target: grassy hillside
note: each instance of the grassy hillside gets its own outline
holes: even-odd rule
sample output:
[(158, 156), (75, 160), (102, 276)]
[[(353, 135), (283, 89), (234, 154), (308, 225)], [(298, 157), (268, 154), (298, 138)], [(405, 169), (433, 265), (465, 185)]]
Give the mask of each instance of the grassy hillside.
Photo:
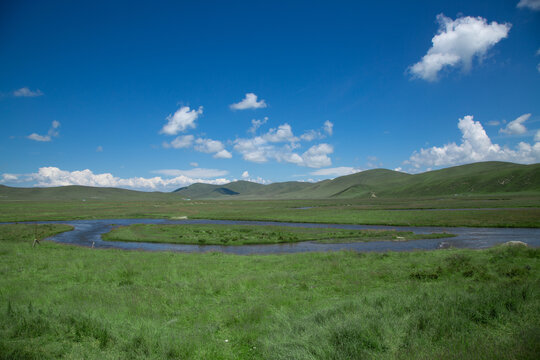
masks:
[(303, 199), (374, 197), (410, 197), (464, 194), (485, 194), (531, 192), (540, 192), (540, 164), (528, 165), (523, 165), (501, 162), (482, 162), (443, 169), (413, 175), (385, 169), (374, 169), (315, 183), (296, 182), (276, 183), (268, 185), (257, 184), (241, 181), (220, 186), (200, 184), (195, 184), (177, 191), (179, 195), (190, 198), (213, 199), (221, 198), (252, 199), (278, 198)]
[(115, 188), (80, 186), (67, 186), (43, 188), (36, 187), (34, 188), (23, 188), (11, 187), (0, 185), (0, 201), (83, 201), (97, 200), (101, 201), (106, 200), (119, 201), (167, 200), (171, 198), (171, 193), (153, 192), (144, 192)]
[(142, 192), (123, 189), (74, 186), (47, 188), (13, 188), (0, 185), (0, 201), (87, 201), (91, 200), (118, 201), (136, 201), (157, 200), (166, 201), (184, 199), (295, 199), (362, 198), (412, 198), (440, 196), (510, 193), (540, 193), (540, 164), (527, 165), (499, 162), (482, 162), (443, 169), (413, 175), (385, 169), (374, 169), (315, 183), (299, 182), (285, 182), (266, 185), (245, 181), (237, 181), (223, 185), (215, 185), (198, 183), (176, 190), (172, 193)]

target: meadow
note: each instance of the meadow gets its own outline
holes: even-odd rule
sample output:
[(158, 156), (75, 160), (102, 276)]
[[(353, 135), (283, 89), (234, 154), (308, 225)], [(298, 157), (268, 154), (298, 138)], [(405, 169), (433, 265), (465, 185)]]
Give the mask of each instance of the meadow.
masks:
[(455, 236), (448, 233), (416, 234), (411, 231), (381, 230), (349, 230), (314, 228), (296, 228), (277, 226), (231, 225), (169, 225), (136, 224), (128, 226), (120, 226), (101, 236), (106, 241), (125, 241), (209, 245), (239, 245), (289, 243), (305, 241), (312, 241), (326, 243), (334, 243), (364, 241), (404, 241), (422, 239), (444, 238)]
[(177, 218), (185, 216), (192, 219), (255, 220), (304, 222), (406, 226), (460, 226), (483, 227), (540, 227), (540, 197), (536, 194), (499, 194), (456, 197), (452, 196), (405, 198), (290, 200), (203, 200), (189, 201), (177, 198), (172, 194), (165, 198), (159, 194), (154, 197), (126, 200), (120, 198), (112, 200), (97, 200), (87, 199), (54, 201), (6, 200), (0, 201), (0, 222), (43, 220), (109, 219), (122, 218)]
[[(91, 249), (45, 242), (32, 248), (34, 225), (0, 225), (0, 359), (45, 359), (50, 358), (89, 359), (357, 359), (536, 359), (540, 348), (540, 250), (517, 246), (503, 246), (481, 251), (450, 249), (430, 252), (380, 253), (341, 252), (254, 256), (240, 256), (217, 253), (195, 254), (165, 253)], [(66, 228), (40, 224), (38, 232), (43, 237)]]

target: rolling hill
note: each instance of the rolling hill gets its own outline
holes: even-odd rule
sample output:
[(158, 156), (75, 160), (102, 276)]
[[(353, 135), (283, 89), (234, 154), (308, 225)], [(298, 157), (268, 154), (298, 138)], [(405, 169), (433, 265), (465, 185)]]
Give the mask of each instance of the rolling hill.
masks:
[(237, 181), (222, 185), (215, 185), (198, 183), (175, 190), (171, 193), (155, 192), (145, 192), (114, 188), (107, 188), (80, 186), (69, 186), (45, 188), (19, 188), (0, 185), (0, 201), (93, 201), (144, 201), (148, 200), (161, 201), (187, 199), (303, 199), (346, 198), (380, 197), (399, 198), (463, 194), (540, 193), (540, 164), (524, 165), (501, 162), (481, 162), (415, 174), (410, 174), (384, 169), (374, 169), (315, 183), (303, 182), (282, 182), (265, 185), (246, 181)]
[[(194, 184), (177, 190), (177, 194), (187, 198), (212, 199), (234, 198), (241, 199), (299, 199), (377, 197), (412, 197), (461, 194), (486, 194), (495, 193), (540, 192), (540, 164), (524, 165), (501, 162), (481, 162), (432, 171), (414, 175), (385, 169), (374, 169), (315, 183), (297, 182), (275, 183), (268, 185), (245, 186), (245, 181), (216, 186), (216, 185)], [(206, 191), (200, 191), (203, 185)]]

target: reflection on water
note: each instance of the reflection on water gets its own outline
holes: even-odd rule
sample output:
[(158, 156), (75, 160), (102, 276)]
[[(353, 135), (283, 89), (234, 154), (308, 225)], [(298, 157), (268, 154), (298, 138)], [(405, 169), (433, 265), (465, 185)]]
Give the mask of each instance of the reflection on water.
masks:
[[(74, 226), (74, 230), (56, 235), (48, 239), (57, 242), (99, 248), (112, 248), (130, 250), (195, 252), (219, 251), (224, 253), (243, 254), (265, 254), (332, 251), (347, 250), (379, 252), (395, 251), (430, 250), (450, 247), (479, 249), (489, 247), (509, 241), (522, 241), (534, 247), (540, 247), (540, 229), (518, 228), (465, 228), (380, 226), (306, 223), (291, 223), (256, 221), (200, 220), (131, 219), (109, 219), (101, 220), (50, 221), (37, 223), (60, 223)], [(454, 238), (434, 239), (427, 239), (401, 242), (385, 241), (347, 243), (335, 244), (324, 244), (313, 242), (305, 242), (282, 244), (228, 246), (214, 245), (192, 245), (125, 242), (111, 242), (102, 240), (100, 235), (111, 230), (113, 225), (147, 224), (185, 224), (260, 225), (269, 225), (314, 228), (331, 228), (357, 230), (370, 229), (394, 229), (402, 231), (412, 231), (418, 234), (446, 232), (458, 235)]]

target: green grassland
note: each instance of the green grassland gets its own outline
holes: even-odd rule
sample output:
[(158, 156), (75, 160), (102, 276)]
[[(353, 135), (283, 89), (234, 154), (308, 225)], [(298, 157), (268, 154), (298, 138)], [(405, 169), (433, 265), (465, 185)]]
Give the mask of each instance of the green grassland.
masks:
[(265, 185), (242, 181), (238, 181), (223, 185), (197, 184), (175, 190), (177, 194), (185, 198), (196, 199), (224, 199), (228, 198), (245, 199), (310, 199), (333, 198), (369, 198), (374, 197), (407, 198), (444, 195), (483, 194), (526, 192), (540, 192), (540, 164), (524, 165), (501, 162), (483, 162), (453, 167), (414, 175), (385, 169), (374, 169), (315, 183), (290, 182)]
[(350, 230), (315, 228), (297, 228), (273, 226), (211, 225), (168, 225), (136, 224), (127, 226), (120, 226), (101, 236), (106, 241), (126, 241), (187, 244), (210, 245), (234, 245), (290, 243), (305, 241), (314, 241), (326, 243), (341, 243), (346, 242), (396, 240), (401, 241), (450, 237), (454, 236), (448, 233), (416, 234), (410, 231), (382, 230)]
[[(485, 162), (460, 166), (413, 175), (382, 169), (377, 169), (314, 183), (288, 182), (264, 185), (243, 181), (239, 181), (224, 185), (195, 184), (172, 193), (142, 192), (121, 189), (72, 186), (53, 188), (13, 188), (0, 185), (0, 221), (97, 219), (132, 218), (174, 218), (183, 217), (203, 219), (286, 221), (305, 222), (382, 225), (427, 226), (540, 227), (540, 164), (525, 165), (497, 162)], [(437, 211), (419, 211), (428, 209)]]
[[(147, 200), (131, 201), (105, 200), (69, 201), (0, 201), (0, 221), (63, 220), (91, 219), (140, 218), (175, 218), (185, 216), (194, 219), (252, 220), (384, 225), (401, 226), (464, 226), (497, 227), (540, 227), (540, 195), (509, 194), (501, 195), (494, 195), (458, 197), (433, 197), (410, 199), (379, 198), (375, 199), (330, 199), (308, 200), (200, 200), (196, 201), (174, 200)], [(436, 211), (420, 211), (423, 209), (439, 209)]]
[[(218, 253), (192, 254), (91, 249), (44, 242), (32, 249), (34, 225), (0, 225), (0, 359), (313, 359), (536, 359), (540, 351), (540, 250), (517, 246), (503, 246), (481, 251), (451, 249), (431, 252), (367, 253), (345, 252), (242, 256)], [(43, 237), (65, 229), (51, 225), (40, 225), (37, 232)]]

